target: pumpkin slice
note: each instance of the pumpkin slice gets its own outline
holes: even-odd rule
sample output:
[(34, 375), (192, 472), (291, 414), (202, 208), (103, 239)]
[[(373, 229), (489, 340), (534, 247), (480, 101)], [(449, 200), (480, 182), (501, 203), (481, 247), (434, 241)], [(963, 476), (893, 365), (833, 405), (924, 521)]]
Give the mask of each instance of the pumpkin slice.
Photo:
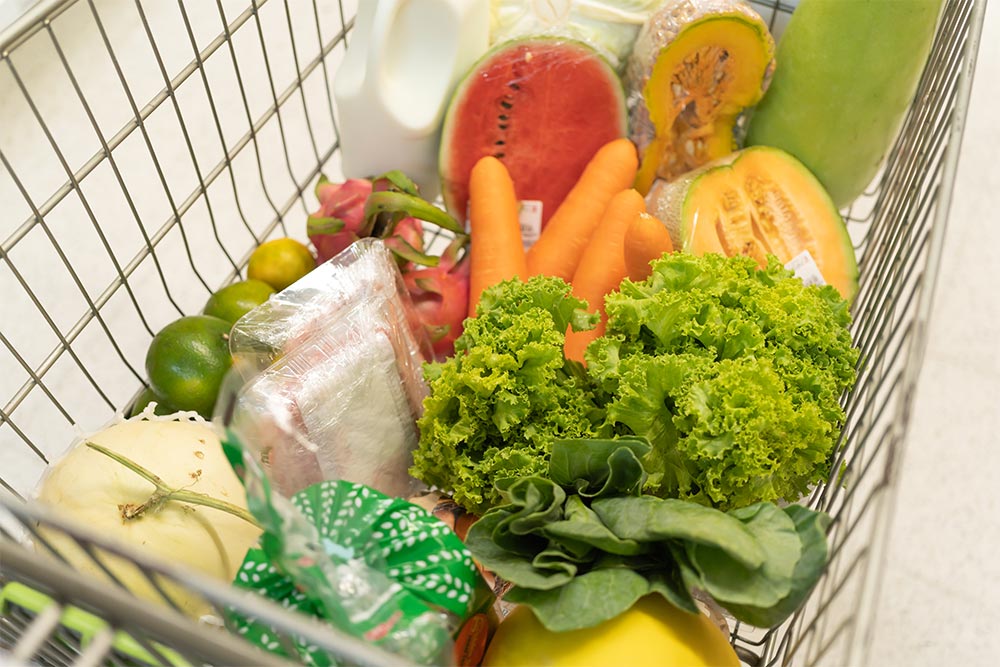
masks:
[(697, 0), (693, 2), (669, 3), (645, 23), (636, 42), (627, 72), (632, 138), (639, 148), (641, 161), (635, 188), (645, 195), (656, 178), (671, 180), (710, 161), (724, 156), (737, 148), (734, 131), (742, 111), (758, 102), (767, 88), (774, 69), (774, 41), (761, 17), (741, 0)]
[(767, 255), (772, 254), (785, 264), (807, 251), (827, 284), (833, 285), (848, 302), (856, 294), (858, 270), (853, 246), (842, 218), (825, 189), (803, 164), (783, 150), (767, 147), (752, 147), (715, 161), (672, 182), (657, 181), (647, 196), (647, 209), (666, 224), (676, 248), (698, 255), (713, 252), (730, 256), (740, 254), (752, 257), (765, 267)]

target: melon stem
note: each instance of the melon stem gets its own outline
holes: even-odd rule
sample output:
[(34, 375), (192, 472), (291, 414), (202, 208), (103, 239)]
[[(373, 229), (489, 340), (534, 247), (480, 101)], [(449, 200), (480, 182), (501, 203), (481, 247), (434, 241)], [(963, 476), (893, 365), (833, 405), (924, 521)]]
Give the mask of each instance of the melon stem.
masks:
[(119, 506), (123, 520), (129, 521), (139, 519), (148, 512), (156, 512), (167, 502), (178, 502), (206, 507), (219, 510), (246, 521), (258, 528), (263, 528), (255, 517), (246, 510), (236, 505), (202, 493), (171, 487), (161, 478), (130, 459), (93, 442), (87, 441), (87, 446), (108, 457), (150, 482), (156, 489), (146, 501), (140, 504), (124, 504)]

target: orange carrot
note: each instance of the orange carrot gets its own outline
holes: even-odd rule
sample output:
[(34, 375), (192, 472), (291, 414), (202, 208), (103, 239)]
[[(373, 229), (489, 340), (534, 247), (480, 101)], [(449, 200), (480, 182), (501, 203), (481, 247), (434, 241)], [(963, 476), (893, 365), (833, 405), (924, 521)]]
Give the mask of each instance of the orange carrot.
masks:
[(624, 258), (628, 277), (635, 282), (643, 281), (651, 274), (650, 262), (660, 258), (663, 254), (673, 252), (673, 244), (666, 226), (657, 218), (643, 211), (633, 219), (626, 230), (624, 241)]
[(624, 258), (624, 240), (626, 231), (637, 216), (645, 211), (645, 200), (634, 188), (622, 191), (613, 197), (604, 212), (599, 225), (585, 249), (571, 282), (573, 294), (587, 301), (590, 311), (598, 311), (601, 318), (595, 329), (584, 331), (567, 331), (565, 349), (566, 358), (582, 361), (584, 351), (589, 343), (604, 333), (607, 318), (604, 308), (604, 297), (618, 288), (621, 282), (626, 276), (626, 266)]
[(638, 164), (637, 151), (629, 139), (621, 138), (610, 142), (601, 147), (587, 165), (577, 182), (549, 220), (538, 240), (527, 253), (529, 275), (547, 275), (560, 277), (567, 281), (571, 280), (582, 254), (599, 223), (603, 212), (614, 195), (632, 186)]
[(455, 665), (462, 667), (474, 667), (481, 664), (486, 650), (490, 632), (490, 623), (485, 613), (477, 613), (470, 617), (461, 628), (455, 639), (454, 648)]
[(482, 291), (498, 283), (515, 277), (526, 279), (528, 275), (519, 222), (518, 203), (512, 180), (504, 164), (495, 157), (487, 156), (477, 161), (470, 174), (470, 279), (469, 316), (474, 317)]

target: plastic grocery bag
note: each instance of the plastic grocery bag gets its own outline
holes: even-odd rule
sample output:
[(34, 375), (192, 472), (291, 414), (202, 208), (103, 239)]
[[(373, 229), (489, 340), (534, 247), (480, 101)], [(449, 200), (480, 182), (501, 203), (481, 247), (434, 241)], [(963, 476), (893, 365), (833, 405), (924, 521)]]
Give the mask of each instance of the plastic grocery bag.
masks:
[[(443, 664), (452, 633), (479, 602), (483, 587), (468, 549), (448, 526), (424, 509), (404, 500), (383, 495), (364, 485), (340, 481), (329, 481), (311, 486), (293, 496), (291, 502), (297, 512), (294, 519), (284, 516), (278, 505), (259, 504), (257, 508), (269, 539), (248, 552), (234, 583), (277, 602), (291, 610), (329, 621), (340, 629), (422, 663)], [(297, 656), (304, 664), (323, 666), (336, 664), (335, 657), (296, 636), (287, 641), (272, 627), (237, 610), (229, 610), (228, 623), (246, 639), (273, 653)], [(241, 451), (236, 440), (230, 440), (231, 452)], [(300, 541), (306, 532), (310, 539)]]
[(366, 239), (356, 243), (239, 320), (232, 330), (230, 346), (238, 379), (230, 382), (231, 400), (220, 399), (226, 417), (279, 492), (287, 496), (321, 480), (342, 479), (364, 484), (391, 496), (408, 496), (421, 486), (407, 474), (418, 438), (415, 422), (427, 390), (421, 375), (421, 364), (430, 357), (429, 344), (419, 327), (412, 326), (415, 317), (393, 256), (378, 239)]

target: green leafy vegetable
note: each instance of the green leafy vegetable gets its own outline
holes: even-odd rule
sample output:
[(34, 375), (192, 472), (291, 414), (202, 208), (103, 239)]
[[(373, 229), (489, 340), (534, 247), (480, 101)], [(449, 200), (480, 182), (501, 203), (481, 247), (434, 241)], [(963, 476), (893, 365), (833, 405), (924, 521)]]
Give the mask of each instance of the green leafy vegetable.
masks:
[(531, 607), (541, 623), (554, 632), (591, 627), (625, 612), (642, 596), (656, 592), (681, 609), (697, 614), (691, 591), (698, 589), (708, 594), (740, 620), (764, 627), (776, 625), (792, 613), (815, 584), (827, 561), (826, 516), (797, 505), (781, 509), (765, 501), (727, 513), (688, 501), (659, 498), (638, 493), (647, 476), (639, 462), (649, 446), (637, 440), (558, 440), (552, 447), (549, 477), (528, 477), (502, 485), (505, 503), (488, 512), (469, 529), (466, 545), (485, 568), (516, 585), (505, 598)]
[(557, 278), (536, 277), (526, 282), (508, 281), (483, 292), (477, 317), (466, 320), (463, 334), (456, 342), (456, 355), (441, 364), (428, 365), (425, 372), (431, 388), (419, 423), (420, 439), (411, 473), (425, 482), (450, 491), (456, 503), (479, 515), (501, 500), (494, 485), (505, 480), (547, 473), (550, 447), (556, 439), (595, 436), (594, 422), (600, 420), (588, 379), (581, 365), (565, 360), (563, 350), (567, 326), (579, 330), (595, 326), (596, 316), (585, 312), (585, 303), (571, 296), (569, 285)]
[(587, 349), (588, 371), (605, 395), (606, 423), (601, 432), (631, 433), (648, 439), (653, 449), (644, 461), (649, 477), (645, 488), (656, 496), (687, 499), (722, 509), (744, 507), (760, 501), (797, 500), (814, 484), (828, 478), (831, 455), (844, 414), (838, 398), (854, 384), (858, 351), (851, 346), (848, 306), (833, 287), (807, 287), (774, 259), (762, 271), (751, 258), (676, 253), (655, 262), (651, 276), (643, 283), (623, 282), (620, 291), (607, 296), (608, 330)]

